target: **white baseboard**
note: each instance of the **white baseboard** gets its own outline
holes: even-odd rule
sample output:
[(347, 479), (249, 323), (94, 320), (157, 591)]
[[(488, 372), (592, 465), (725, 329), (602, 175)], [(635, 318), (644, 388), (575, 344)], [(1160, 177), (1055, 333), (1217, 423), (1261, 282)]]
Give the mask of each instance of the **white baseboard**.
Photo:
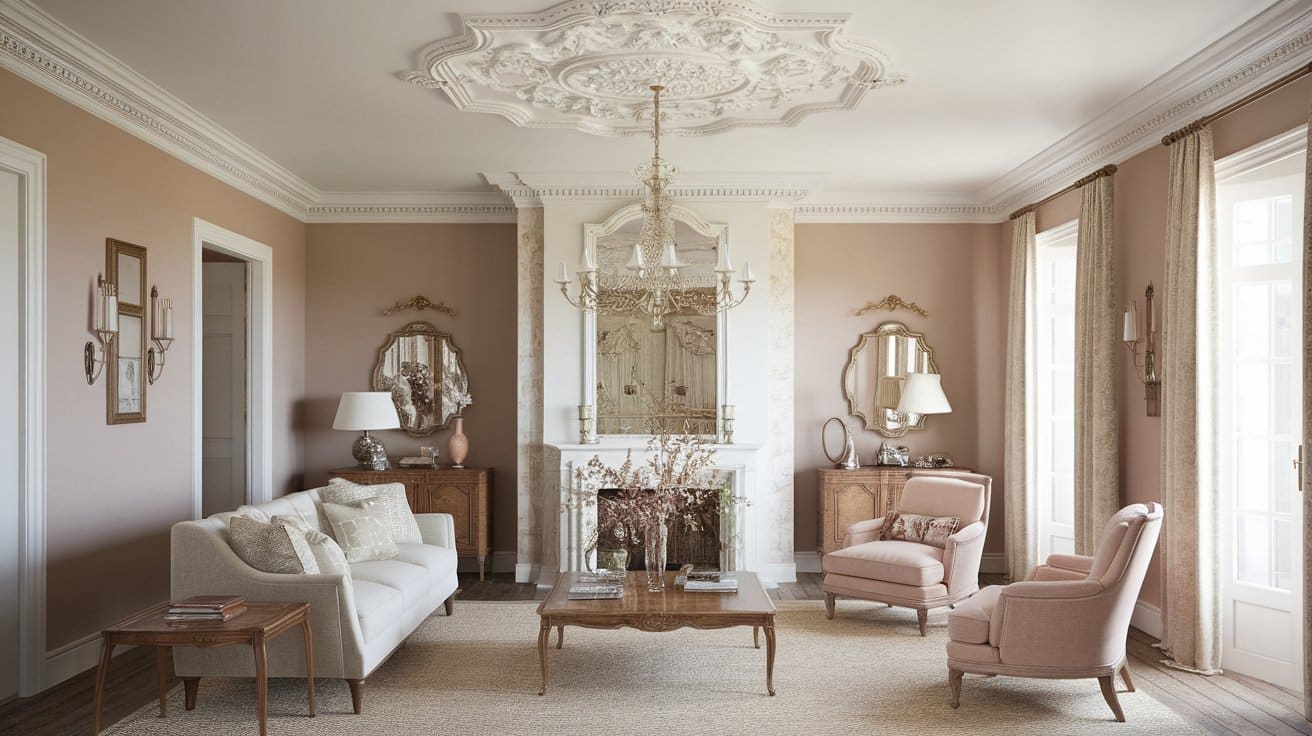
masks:
[(774, 563), (766, 566), (764, 572), (767, 580), (762, 581), (766, 587), (776, 587), (781, 583), (793, 583), (797, 581), (797, 567), (795, 563)]
[(1134, 627), (1160, 640), (1162, 635), (1162, 615), (1159, 608), (1143, 601), (1137, 601), (1129, 624)]
[[(46, 690), (59, 684), (72, 677), (97, 666), (99, 660), (101, 639), (98, 633), (87, 636), (46, 653), (42, 676), (41, 691)], [(135, 647), (124, 645), (114, 647), (114, 657), (118, 656)]]
[(532, 583), (538, 580), (540, 566), (532, 563), (522, 563), (516, 562), (514, 566), (515, 580), (516, 583)]
[(818, 552), (799, 552), (795, 554), (795, 571), (798, 573), (819, 573), (822, 571), (821, 566), (821, 558)]

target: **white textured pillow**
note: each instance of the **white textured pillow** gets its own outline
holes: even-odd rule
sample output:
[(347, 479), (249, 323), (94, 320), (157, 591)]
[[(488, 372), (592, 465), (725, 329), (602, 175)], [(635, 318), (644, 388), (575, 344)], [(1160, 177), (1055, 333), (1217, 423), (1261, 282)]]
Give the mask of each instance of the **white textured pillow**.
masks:
[(287, 574), (318, 574), (320, 570), (313, 553), (302, 532), (283, 524), (271, 524), (239, 515), (228, 518), (230, 544), (236, 554), (251, 567), (265, 572)]
[(301, 532), (313, 555), (321, 574), (343, 574), (349, 578), (351, 574), (344, 552), (332, 537), (311, 527), (305, 520), (298, 516), (273, 516), (273, 523), (280, 523)]
[(404, 483), (391, 483), (371, 485), (361, 485), (342, 478), (332, 478), (328, 487), (320, 491), (321, 502), (345, 505), (357, 504), (365, 499), (374, 498), (381, 502), (380, 511), (389, 530), (392, 540), (397, 543), (422, 543), (422, 537), (406, 496)]
[(350, 563), (394, 558), (400, 552), (391, 536), (380, 503), (373, 499), (365, 499), (358, 505), (347, 505), (323, 502), (322, 507), (330, 522), (337, 542)]

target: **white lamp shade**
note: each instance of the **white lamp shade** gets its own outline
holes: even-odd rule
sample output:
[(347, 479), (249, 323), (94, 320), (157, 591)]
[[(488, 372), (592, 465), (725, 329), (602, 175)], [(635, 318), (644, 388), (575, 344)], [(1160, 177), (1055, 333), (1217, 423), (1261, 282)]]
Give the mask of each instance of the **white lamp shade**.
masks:
[(929, 414), (951, 413), (952, 409), (941, 387), (941, 375), (932, 373), (909, 373), (906, 378), (897, 408), (900, 413)]
[(389, 392), (343, 392), (333, 425), (335, 430), (370, 430), (393, 429), (400, 427), (399, 417)]

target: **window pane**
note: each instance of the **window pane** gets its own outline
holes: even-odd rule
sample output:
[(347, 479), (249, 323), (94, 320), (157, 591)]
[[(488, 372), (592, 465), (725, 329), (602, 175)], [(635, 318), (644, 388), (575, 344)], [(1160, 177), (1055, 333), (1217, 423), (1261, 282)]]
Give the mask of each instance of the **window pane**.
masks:
[(1269, 282), (1236, 282), (1233, 289), (1234, 339), (1236, 358), (1265, 358), (1270, 352), (1270, 334), (1271, 298)]
[(1295, 524), (1289, 519), (1274, 519), (1274, 555), (1273, 586), (1279, 589), (1289, 591), (1293, 582), (1294, 559), (1297, 549), (1295, 542), (1296, 536)]
[[(1237, 245), (1256, 243), (1265, 244), (1270, 236), (1270, 207), (1267, 199), (1259, 199), (1237, 202), (1233, 207), (1233, 229), (1232, 240)], [(1244, 263), (1242, 256), (1238, 263)]]
[(1269, 444), (1265, 438), (1240, 438), (1237, 444), (1237, 451), (1234, 457), (1236, 471), (1234, 494), (1235, 508), (1256, 511), (1266, 511), (1269, 507), (1269, 491), (1271, 480), (1271, 468), (1267, 460), (1269, 456)]
[(1270, 585), (1270, 532), (1265, 515), (1249, 514), (1237, 514), (1236, 519), (1236, 532), (1235, 539), (1236, 565), (1235, 576), (1237, 580), (1246, 583), (1266, 586)]
[(1297, 474), (1292, 462), (1297, 456), (1295, 441), (1283, 438), (1272, 442), (1269, 461), (1274, 482), (1270, 484), (1272, 498), (1271, 507), (1274, 512), (1290, 514), (1295, 513), (1298, 492), (1297, 487)]
[(1064, 524), (1072, 524), (1074, 519), (1073, 502), (1073, 475), (1053, 475), (1053, 487), (1052, 520)]
[[(1272, 398), (1270, 366), (1263, 362), (1246, 361), (1234, 365), (1235, 427), (1236, 433), (1244, 435), (1265, 435), (1270, 429), (1271, 405)], [(1249, 457), (1250, 462), (1255, 458)]]

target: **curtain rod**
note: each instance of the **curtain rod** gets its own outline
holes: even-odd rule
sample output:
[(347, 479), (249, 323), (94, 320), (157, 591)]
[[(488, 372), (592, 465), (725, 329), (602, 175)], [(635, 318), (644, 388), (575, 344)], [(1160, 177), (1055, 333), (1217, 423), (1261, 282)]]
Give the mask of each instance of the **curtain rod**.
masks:
[(1200, 130), (1207, 125), (1307, 75), (1312, 73), (1312, 63), (1309, 63), (1249, 94), (1211, 114), (1198, 119), (1178, 130), (1162, 138), (1162, 144), (1168, 146), (1185, 137)]
[(1080, 179), (1068, 186), (1038, 201), (1020, 208), (1011, 214), (1008, 219), (1015, 219), (1069, 192), (1077, 189), (1101, 177), (1113, 175), (1117, 170), (1117, 166), (1109, 164)]

